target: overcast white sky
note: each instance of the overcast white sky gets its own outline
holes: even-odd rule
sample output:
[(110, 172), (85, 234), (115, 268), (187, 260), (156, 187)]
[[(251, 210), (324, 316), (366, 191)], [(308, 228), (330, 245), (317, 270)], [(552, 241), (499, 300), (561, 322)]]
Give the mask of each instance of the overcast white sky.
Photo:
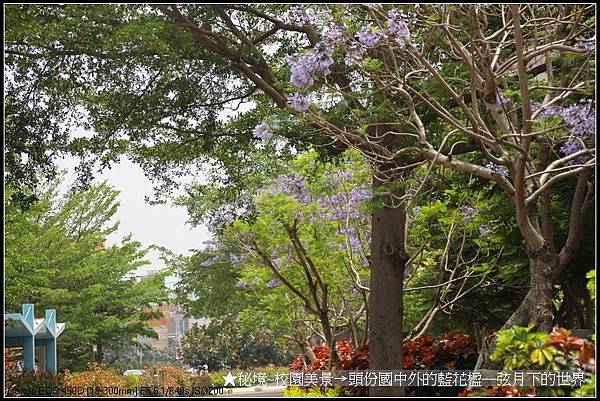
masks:
[[(144, 174), (141, 168), (123, 156), (120, 163), (113, 165), (111, 169), (95, 176), (95, 182), (106, 181), (121, 192), (119, 198), (121, 204), (115, 218), (121, 222), (118, 231), (109, 237), (108, 244), (118, 243), (123, 236), (132, 233), (134, 239), (139, 241), (144, 245), (156, 244), (167, 248), (178, 254), (190, 254), (190, 249), (200, 249), (204, 247), (203, 242), (209, 239), (210, 235), (205, 226), (193, 227), (187, 224), (187, 213), (185, 208), (172, 206), (168, 204), (160, 205), (151, 205), (145, 202), (144, 196), (152, 196), (152, 183)], [(58, 161), (59, 166), (67, 170), (67, 175), (65, 179), (65, 187), (71, 184), (75, 180), (76, 174), (74, 170), (79, 161), (71, 156)], [(164, 268), (164, 264), (158, 257), (158, 253), (152, 253), (148, 258), (152, 264), (141, 268), (140, 272)]]

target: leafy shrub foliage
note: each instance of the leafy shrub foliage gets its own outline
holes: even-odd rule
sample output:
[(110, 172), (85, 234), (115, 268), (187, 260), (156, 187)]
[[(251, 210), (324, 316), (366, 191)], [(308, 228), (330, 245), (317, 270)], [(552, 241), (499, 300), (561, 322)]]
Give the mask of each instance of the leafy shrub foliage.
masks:
[[(532, 327), (514, 327), (500, 331), (496, 334), (497, 338), (496, 348), (491, 356), (493, 360), (501, 361), (505, 370), (581, 370), (585, 372), (587, 377), (587, 383), (572, 394), (579, 396), (592, 396), (595, 382), (595, 348), (593, 342), (571, 335), (571, 331), (563, 328), (555, 327), (551, 334), (531, 332)], [(502, 386), (496, 386), (470, 391), (464, 391), (459, 394), (463, 396), (534, 396), (538, 395), (551, 396), (568, 395), (568, 387), (524, 387)]]

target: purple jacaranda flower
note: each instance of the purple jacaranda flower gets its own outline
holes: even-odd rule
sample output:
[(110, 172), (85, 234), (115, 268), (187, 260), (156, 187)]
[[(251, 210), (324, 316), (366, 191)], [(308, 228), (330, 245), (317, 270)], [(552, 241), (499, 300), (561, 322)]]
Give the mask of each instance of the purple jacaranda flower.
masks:
[(344, 27), (338, 24), (334, 24), (327, 29), (322, 35), (322, 41), (326, 43), (329, 46), (338, 46), (344, 43), (346, 38), (344, 31)]
[(531, 105), (532, 112), (537, 112), (540, 108), (544, 107), (543, 108), (541, 112), (537, 115), (536, 120), (542, 119), (546, 119), (554, 117), (559, 115), (560, 111), (560, 107), (555, 105), (552, 105), (543, 107), (542, 104), (538, 102), (533, 102)]
[(207, 259), (201, 263), (201, 266), (205, 267), (209, 267), (213, 265), (217, 261), (219, 257), (217, 256), (215, 256), (208, 259)]
[(596, 47), (594, 46), (596, 45), (595, 40), (595, 36), (591, 38), (579, 41), (575, 43), (574, 47), (578, 48), (583, 49), (589, 52), (595, 52)]
[(479, 227), (479, 232), (481, 237), (487, 236), (489, 234), (490, 230), (487, 226), (483, 225)]
[(503, 107), (507, 107), (510, 105), (511, 101), (508, 97), (504, 96), (504, 95), (502, 92), (498, 91), (496, 93), (496, 103), (505, 106)]
[(372, 192), (370, 189), (366, 188), (360, 188), (356, 189), (351, 192), (350, 197), (351, 201), (356, 202), (362, 202), (367, 201), (372, 199)]
[(301, 24), (308, 24), (310, 23), (310, 19), (305, 7), (295, 6), (290, 8), (290, 10), (297, 21)]
[(462, 214), (465, 221), (465, 222), (469, 222), (470, 221), (478, 214), (478, 210), (476, 208), (469, 206), (463, 206), (459, 207), (459, 210)]
[(267, 123), (263, 121), (264, 122), (262, 122), (256, 126), (253, 132), (254, 137), (259, 139), (266, 140), (270, 139), (273, 135), (273, 131), (271, 126)]
[(593, 109), (591, 100), (583, 100), (579, 102), (565, 107), (560, 110), (560, 114), (563, 118), (564, 122), (569, 126), (572, 133), (576, 136), (582, 138), (587, 138), (595, 134), (595, 110)]
[(509, 176), (509, 172), (507, 168), (504, 166), (500, 166), (490, 161), (487, 161), (484, 166), (490, 169), (500, 175), (500, 176), (507, 177)]
[(396, 9), (393, 9), (388, 12), (388, 32), (393, 36), (396, 43), (402, 47), (409, 42), (410, 38), (410, 34), (409, 30), (408, 25), (405, 20), (405, 17), (402, 12)]
[(327, 76), (330, 72), (330, 68), (334, 61), (332, 57), (333, 49), (329, 43), (321, 42), (305, 54), (288, 57), (287, 60), (290, 65), (291, 74), (290, 79), (291, 83), (298, 87), (305, 87), (310, 86), (314, 83), (316, 74), (321, 73)]
[(282, 283), (281, 280), (277, 279), (272, 279), (274, 280), (270, 280), (267, 284), (267, 287), (272, 288), (276, 288), (280, 286), (281, 286)]
[(345, 55), (345, 61), (346, 65), (351, 66), (360, 64), (364, 60), (366, 48), (360, 43), (354, 42), (348, 48)]
[(288, 105), (295, 110), (299, 112), (304, 112), (308, 110), (310, 104), (309, 99), (307, 95), (303, 95), (297, 92), (293, 94), (292, 94), (289, 99), (288, 101)]
[(357, 32), (356, 36), (357, 40), (362, 44), (367, 47), (373, 47), (380, 43), (387, 36), (383, 32), (371, 29), (370, 27), (363, 27)]
[[(571, 137), (561, 146), (560, 151), (564, 156), (569, 156), (584, 149), (585, 149), (584, 145), (581, 139), (575, 137)], [(570, 160), (566, 163), (569, 165), (574, 165), (583, 164), (590, 158), (583, 155)]]

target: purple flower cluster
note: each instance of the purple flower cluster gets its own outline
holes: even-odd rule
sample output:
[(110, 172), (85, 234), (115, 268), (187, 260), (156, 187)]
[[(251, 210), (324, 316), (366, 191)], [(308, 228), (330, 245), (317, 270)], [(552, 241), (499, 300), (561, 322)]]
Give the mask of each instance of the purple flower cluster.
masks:
[(344, 33), (344, 26), (337, 24), (333, 24), (323, 32), (322, 36), (322, 40), (323, 46), (329, 47), (333, 47), (341, 45), (345, 42), (346, 37)]
[(304, 203), (310, 203), (312, 199), (310, 195), (310, 190), (309, 185), (305, 178), (298, 174), (292, 173), (290, 174), (285, 174), (277, 177), (271, 184), (271, 185), (267, 191), (267, 193), (273, 196), (277, 194), (284, 194), (295, 198)]
[(281, 286), (282, 283), (281, 280), (277, 279), (273, 279), (267, 283), (267, 287), (272, 288), (276, 288), (280, 286)]
[(219, 257), (218, 255), (207, 259), (201, 263), (201, 266), (204, 267), (209, 267), (213, 265), (214, 265), (214, 263), (218, 261)]
[(324, 175), (329, 187), (334, 189), (338, 189), (344, 186), (348, 182), (354, 178), (354, 172), (347, 170), (335, 171), (337, 170), (331, 170), (324, 173)]
[(239, 281), (236, 285), (237, 288), (240, 289), (244, 290), (248, 288), (249, 284), (247, 282), (243, 281)]
[(383, 32), (371, 29), (370, 27), (363, 27), (357, 32), (356, 37), (359, 42), (368, 48), (374, 47), (378, 44), (383, 40), (387, 38), (387, 35)]
[(359, 43), (356, 42), (351, 44), (346, 52), (345, 57), (345, 61), (346, 65), (350, 66), (358, 64), (364, 60), (364, 53), (366, 49)]
[(308, 95), (303, 95), (297, 92), (293, 94), (292, 94), (289, 100), (288, 101), (288, 105), (295, 110), (299, 112), (304, 112), (308, 110), (310, 104), (309, 100)]
[(488, 235), (490, 231), (490, 229), (485, 225), (481, 225), (479, 229), (480, 236), (484, 237)]
[[(568, 156), (573, 154), (584, 149), (584, 145), (581, 139), (576, 138), (572, 137), (563, 144), (560, 149), (561, 153), (565, 156)], [(590, 158), (582, 155), (571, 160), (566, 164), (573, 165), (583, 164)]]
[(351, 227), (347, 229), (342, 229), (337, 232), (337, 234), (347, 236), (350, 247), (355, 250), (360, 250), (361, 248), (361, 242), (359, 238), (356, 229), (353, 227)]
[(485, 167), (492, 170), (493, 171), (499, 175), (504, 177), (508, 177), (509, 176), (509, 172), (506, 167), (502, 166), (500, 166), (490, 161), (489, 161), (485, 163)]
[[(588, 99), (565, 107), (553, 106), (547, 106), (538, 116), (538, 118), (551, 118), (557, 116), (561, 116), (570, 129), (572, 134), (581, 138), (587, 138), (595, 134), (595, 110), (592, 106), (592, 101)], [(537, 102), (532, 104), (532, 111), (537, 111), (542, 107), (540, 103)]]
[(354, 202), (363, 202), (368, 201), (372, 199), (372, 190), (368, 188), (358, 188), (353, 191), (352, 191), (350, 195), (350, 199)]
[(399, 46), (404, 47), (406, 43), (408, 43), (410, 39), (410, 32), (407, 23), (405, 19), (406, 16), (400, 11), (396, 9), (393, 9), (388, 12), (388, 32), (394, 36), (394, 40)]
[(596, 47), (595, 38), (595, 37), (590, 39), (578, 41), (579, 42), (575, 43), (574, 47), (581, 49), (583, 49), (589, 52), (595, 52)]
[(310, 22), (310, 18), (305, 8), (299, 6), (295, 6), (290, 9), (292, 13), (292, 14), (299, 23), (304, 25), (305, 24), (309, 24)]
[(287, 60), (291, 67), (291, 75), (290, 79), (291, 83), (300, 88), (310, 86), (314, 83), (317, 73), (322, 73), (327, 76), (330, 72), (330, 68), (334, 61), (332, 57), (333, 49), (320, 42), (320, 43), (308, 52), (302, 55), (296, 55), (288, 58)]
[[(211, 219), (207, 226), (208, 230), (213, 233), (218, 232), (226, 226), (233, 223), (235, 220), (232, 214), (226, 214), (214, 215)], [(207, 243), (209, 242), (204, 242)]]
[(595, 134), (595, 110), (592, 109), (592, 104), (591, 100), (583, 100), (579, 103), (576, 103), (562, 108), (560, 112), (561, 115), (566, 124), (570, 127), (572, 134), (581, 138), (586, 138)]
[(244, 254), (243, 254), (240, 256), (238, 256), (234, 254), (230, 254), (230, 262), (233, 264), (241, 264), (246, 262), (247, 258), (248, 257)]
[(378, 9), (382, 7), (382, 4), (376, 3), (369, 3), (365, 4), (367, 8), (372, 9)]
[(475, 207), (467, 206), (463, 206), (459, 207), (459, 210), (462, 214), (465, 222), (467, 223), (471, 221), (478, 213), (478, 209), (474, 208)]
[[(541, 119), (551, 118), (560, 115), (560, 107), (553, 105), (544, 108), (537, 117), (536, 119), (538, 119), (543, 118)], [(532, 112), (536, 112), (538, 110), (542, 107), (542, 104), (538, 102), (535, 102), (531, 104)]]
[(273, 131), (271, 126), (267, 123), (263, 121), (254, 128), (253, 135), (256, 138), (263, 140), (269, 140), (273, 135)]

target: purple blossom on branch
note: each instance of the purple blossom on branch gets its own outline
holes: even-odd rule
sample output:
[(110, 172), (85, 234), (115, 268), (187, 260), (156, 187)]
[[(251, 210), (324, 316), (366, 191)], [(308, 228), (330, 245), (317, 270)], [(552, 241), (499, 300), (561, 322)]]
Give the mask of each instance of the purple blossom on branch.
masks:
[(297, 6), (295, 6), (290, 9), (292, 13), (292, 14), (300, 24), (308, 24), (310, 23), (310, 19), (308, 14), (305, 8)]
[(330, 73), (329, 67), (334, 63), (332, 56), (333, 52), (333, 48), (327, 46), (327, 44), (320, 42), (317, 46), (305, 54), (288, 57), (288, 62), (291, 67), (291, 71), (290, 82), (298, 87), (304, 87), (311, 86), (314, 82), (315, 78), (315, 74), (320, 73), (327, 75)]
[(586, 138), (595, 134), (595, 110), (592, 109), (592, 104), (591, 100), (583, 100), (579, 103), (576, 103), (563, 108), (560, 110), (560, 114), (565, 122), (570, 128), (573, 134), (581, 138)]
[(487, 226), (483, 225), (479, 227), (479, 230), (480, 236), (484, 237), (488, 235), (490, 231), (490, 230)]
[(357, 32), (356, 36), (357, 40), (362, 44), (367, 47), (374, 47), (382, 40), (386, 38), (386, 34), (380, 31), (373, 30), (369, 27), (363, 27)]
[(579, 41), (573, 46), (580, 49), (583, 49), (589, 52), (595, 52), (596, 46), (595, 40), (595, 36), (592, 38), (588, 39)]
[(267, 287), (272, 288), (276, 288), (280, 286), (281, 286), (282, 283), (281, 280), (277, 279), (273, 279), (267, 283)]
[[(544, 118), (551, 118), (556, 116), (559, 115), (560, 111), (560, 107), (553, 105), (549, 106), (546, 106), (539, 114), (536, 119)], [(542, 107), (542, 104), (538, 102), (535, 102), (531, 104), (532, 112), (536, 112), (538, 110)]]
[(336, 24), (329, 27), (322, 35), (322, 39), (327, 45), (332, 46), (342, 45), (345, 40), (344, 27), (338, 24)]
[(511, 100), (505, 96), (504, 95), (502, 92), (498, 91), (496, 93), (496, 103), (499, 104), (500, 104), (506, 107), (511, 103)]
[[(576, 138), (572, 137), (563, 144), (560, 149), (561, 153), (565, 156), (569, 156), (584, 149), (584, 145), (581, 139)], [(569, 165), (573, 165), (584, 164), (588, 159), (588, 157), (582, 155), (571, 160), (566, 163)]]
[(308, 96), (300, 94), (301, 93), (295, 92), (297, 93), (292, 94), (289, 100), (288, 101), (288, 105), (295, 110), (299, 112), (304, 112), (308, 110), (309, 106), (309, 101)]
[(509, 177), (509, 172), (506, 167), (502, 166), (500, 166), (490, 161), (489, 161), (485, 163), (485, 166), (501, 176), (505, 177)]
[(240, 289), (244, 290), (248, 288), (249, 284), (247, 282), (243, 281), (239, 281), (236, 285), (237, 288)]
[(262, 140), (266, 140), (270, 139), (273, 135), (273, 131), (270, 125), (263, 121), (254, 128), (253, 135), (254, 137)]
[(460, 213), (461, 212), (466, 223), (470, 222), (478, 213), (478, 209), (475, 208), (470, 206), (463, 206), (459, 207), (459, 209)]
[(350, 45), (349, 49), (346, 53), (345, 57), (345, 61), (346, 65), (350, 66), (361, 63), (364, 59), (364, 55), (365, 49), (363, 45), (355, 42)]
[(395, 37), (395, 42), (402, 47), (409, 42), (410, 38), (410, 32), (404, 16), (402, 12), (396, 9), (393, 9), (388, 12), (388, 32)]

